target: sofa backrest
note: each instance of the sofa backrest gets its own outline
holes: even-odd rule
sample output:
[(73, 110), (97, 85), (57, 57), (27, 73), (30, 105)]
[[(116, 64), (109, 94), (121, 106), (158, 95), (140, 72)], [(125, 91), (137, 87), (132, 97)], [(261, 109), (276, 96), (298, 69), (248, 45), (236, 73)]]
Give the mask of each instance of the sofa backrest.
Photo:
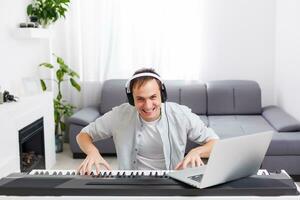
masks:
[(180, 103), (178, 104), (184, 105), (192, 109), (192, 112), (199, 115), (204, 115), (206, 114), (207, 106), (207, 98), (205, 85), (203, 82), (197, 81), (172, 80), (166, 80), (165, 83), (166, 88), (168, 95), (168, 101), (173, 102)]
[[(193, 112), (200, 115), (202, 114), (206, 114), (207, 100), (206, 93), (205, 84), (198, 81), (171, 80), (167, 80), (163, 83), (165, 83), (168, 98), (167, 101), (171, 102), (175, 102), (180, 104), (185, 105), (192, 109)], [(127, 80), (123, 79), (112, 79), (104, 81), (102, 88), (101, 95), (101, 101), (99, 110), (101, 115), (109, 111), (114, 107), (122, 104), (123, 103), (128, 102), (125, 91), (125, 84)]]
[(257, 82), (253, 81), (245, 80), (225, 80), (221, 81), (210, 81), (206, 83), (207, 91), (207, 115), (219, 115), (242, 114), (261, 114), (262, 110), (261, 105), (261, 90)]
[[(261, 105), (261, 91), (257, 82), (245, 80), (234, 80), (210, 81), (205, 84), (198, 81), (170, 80), (166, 80), (165, 83), (169, 102), (175, 102), (187, 106), (192, 109), (193, 112), (199, 115), (219, 115), (242, 114), (261, 114), (262, 110)], [(101, 95), (100, 114), (102, 115), (110, 110), (114, 107), (126, 102), (127, 102), (127, 99), (125, 91), (125, 87), (126, 79), (111, 79), (104, 82), (102, 89)]]
[(101, 115), (102, 115), (109, 111), (114, 107), (122, 104), (123, 103), (128, 102), (127, 99), (125, 89), (125, 85), (127, 80), (123, 79), (112, 79), (104, 81), (102, 88), (101, 95), (101, 99), (100, 106), (99, 110)]

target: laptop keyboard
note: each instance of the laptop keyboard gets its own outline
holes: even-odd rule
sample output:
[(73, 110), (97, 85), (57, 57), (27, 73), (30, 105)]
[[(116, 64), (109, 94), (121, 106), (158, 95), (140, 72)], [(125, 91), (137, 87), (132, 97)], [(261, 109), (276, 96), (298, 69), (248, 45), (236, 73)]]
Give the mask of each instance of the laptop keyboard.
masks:
[(196, 175), (188, 177), (189, 178), (195, 181), (200, 182), (201, 182), (203, 175), (204, 174), (199, 174), (201, 175)]

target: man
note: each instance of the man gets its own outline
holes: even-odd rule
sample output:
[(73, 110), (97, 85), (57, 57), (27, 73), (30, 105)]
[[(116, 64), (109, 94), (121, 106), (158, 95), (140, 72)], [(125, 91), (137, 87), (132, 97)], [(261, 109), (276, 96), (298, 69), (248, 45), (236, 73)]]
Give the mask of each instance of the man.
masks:
[[(156, 170), (163, 169), (183, 169), (189, 166), (193, 167), (203, 165), (201, 158), (208, 158), (214, 144), (218, 137), (211, 128), (206, 127), (197, 115), (193, 114), (189, 108), (175, 103), (166, 102), (167, 94), (165, 86), (157, 73), (152, 69), (143, 69), (134, 73), (133, 77), (126, 82), (126, 91), (129, 103), (125, 103), (113, 109), (84, 128), (77, 136), (77, 141), (81, 149), (87, 156), (77, 169), (81, 174), (90, 173), (94, 165), (98, 174), (102, 165), (110, 171), (110, 165), (104, 160), (99, 151), (92, 143), (94, 141), (113, 137), (118, 157), (119, 169), (152, 169)], [(187, 138), (203, 145), (193, 149), (184, 157)]]

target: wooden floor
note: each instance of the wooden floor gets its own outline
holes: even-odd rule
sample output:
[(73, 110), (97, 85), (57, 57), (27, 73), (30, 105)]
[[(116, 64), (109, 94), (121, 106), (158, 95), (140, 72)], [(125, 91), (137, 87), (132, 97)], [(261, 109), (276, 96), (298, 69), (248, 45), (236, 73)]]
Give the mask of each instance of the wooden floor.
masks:
[[(84, 159), (73, 159), (71, 151), (69, 146), (70, 145), (65, 143), (64, 146), (64, 151), (61, 153), (57, 153), (56, 156), (56, 163), (53, 167), (52, 169), (77, 169), (78, 167)], [(104, 156), (104, 158), (110, 165), (113, 169), (118, 169), (117, 159), (116, 156)]]

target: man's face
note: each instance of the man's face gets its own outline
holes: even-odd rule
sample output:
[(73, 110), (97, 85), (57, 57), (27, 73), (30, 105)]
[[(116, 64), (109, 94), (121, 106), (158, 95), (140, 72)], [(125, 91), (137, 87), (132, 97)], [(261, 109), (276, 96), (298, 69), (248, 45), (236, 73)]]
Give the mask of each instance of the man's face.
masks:
[(154, 79), (153, 79), (146, 82), (141, 86), (139, 87), (135, 86), (133, 89), (133, 95), (135, 106), (141, 117), (146, 121), (153, 121), (159, 118), (160, 116), (161, 96), (159, 86), (156, 80)]

